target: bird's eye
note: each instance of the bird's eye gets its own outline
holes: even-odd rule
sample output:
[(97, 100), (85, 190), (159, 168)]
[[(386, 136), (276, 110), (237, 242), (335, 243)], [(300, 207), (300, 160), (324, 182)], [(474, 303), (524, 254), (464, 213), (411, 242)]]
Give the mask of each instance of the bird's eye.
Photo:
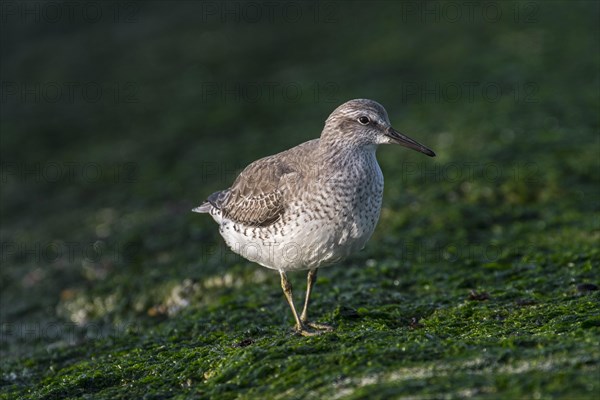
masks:
[(362, 116), (358, 118), (359, 123), (361, 123), (363, 125), (368, 125), (370, 123), (370, 119), (369, 118), (365, 116)]

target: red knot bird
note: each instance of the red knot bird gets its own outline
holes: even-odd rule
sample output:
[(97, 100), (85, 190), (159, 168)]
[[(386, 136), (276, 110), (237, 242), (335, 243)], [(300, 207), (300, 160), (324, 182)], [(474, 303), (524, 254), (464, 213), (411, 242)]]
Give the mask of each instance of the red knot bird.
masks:
[[(376, 150), (379, 144), (399, 144), (433, 157), (435, 153), (430, 149), (392, 128), (386, 110), (377, 101), (355, 98), (337, 107), (326, 120), (320, 138), (308, 141), (283, 152), (257, 160), (243, 170), (230, 188), (213, 193), (207, 200), (192, 211), (210, 214), (219, 225), (221, 235), (232, 251), (265, 267), (279, 271), (283, 291), (295, 319), (295, 330), (303, 335), (308, 336), (331, 330), (329, 326), (309, 322), (307, 312), (311, 292), (315, 282), (318, 268), (335, 264), (354, 252), (363, 248), (375, 229), (381, 210), (384, 179), (376, 158)], [(306, 297), (301, 315), (296, 310), (292, 296), (292, 286), (285, 272), (308, 269)]]

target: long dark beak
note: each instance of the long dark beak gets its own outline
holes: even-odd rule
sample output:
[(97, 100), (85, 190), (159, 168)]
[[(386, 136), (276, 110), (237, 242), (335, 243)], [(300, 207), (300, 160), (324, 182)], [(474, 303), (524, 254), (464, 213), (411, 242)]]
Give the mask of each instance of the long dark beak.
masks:
[(401, 145), (408, 148), (418, 151), (431, 157), (435, 157), (435, 153), (430, 149), (405, 135), (395, 130), (390, 126), (385, 133), (393, 142)]

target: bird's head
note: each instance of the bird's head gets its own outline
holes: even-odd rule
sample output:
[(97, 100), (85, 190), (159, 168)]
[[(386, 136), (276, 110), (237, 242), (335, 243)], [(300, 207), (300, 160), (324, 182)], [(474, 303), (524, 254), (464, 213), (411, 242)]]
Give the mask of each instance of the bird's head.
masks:
[(326, 120), (325, 127), (321, 136), (325, 141), (337, 143), (345, 143), (357, 146), (376, 146), (380, 144), (398, 144), (413, 149), (434, 158), (435, 153), (427, 147), (392, 128), (386, 111), (383, 106), (375, 101), (367, 99), (355, 99), (346, 102), (335, 109)]

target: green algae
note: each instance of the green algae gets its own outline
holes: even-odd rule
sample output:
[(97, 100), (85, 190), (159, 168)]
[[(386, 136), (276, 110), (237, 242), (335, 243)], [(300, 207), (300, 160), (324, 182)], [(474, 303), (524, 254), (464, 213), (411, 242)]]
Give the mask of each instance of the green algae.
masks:
[[(148, 18), (162, 13), (160, 4), (141, 9), (137, 45), (127, 49), (98, 40), (119, 27), (108, 24), (71, 28), (95, 46), (85, 46), (91, 60), (115, 59), (114, 69), (101, 70), (63, 55), (50, 71), (18, 69), (19, 50), (3, 58), (3, 79), (69, 81), (71, 70), (104, 82), (137, 82), (139, 103), (77, 103), (78, 110), (43, 104), (20, 115), (8, 102), (2, 113), (2, 162), (93, 161), (106, 170), (103, 179), (43, 181), (6, 174), (2, 192), (2, 332), (0, 399), (127, 398), (275, 398), (488, 398), (593, 399), (600, 393), (600, 188), (599, 96), (598, 6), (583, 2), (504, 3), (503, 11), (537, 11), (529, 24), (506, 17), (495, 23), (397, 21), (402, 6), (386, 4), (389, 10), (363, 10), (358, 2), (348, 9), (336, 8), (337, 23), (302, 25), (200, 24), (185, 16), (188, 4), (150, 30)], [(236, 171), (252, 160), (316, 136), (327, 113), (346, 98), (373, 97), (386, 105), (394, 125), (435, 149), (439, 156), (432, 161), (398, 148), (380, 149), (379, 156), (386, 180), (382, 219), (367, 248), (339, 265), (320, 271), (309, 312), (317, 321), (334, 325), (334, 332), (311, 338), (298, 337), (290, 330), (293, 322), (276, 275), (240, 258), (225, 248), (211, 219), (188, 212), (202, 197), (231, 183)], [(206, 82), (294, 82), (308, 94), (297, 101), (206, 101), (196, 93)], [(477, 80), (513, 90), (495, 102), (479, 96), (451, 101), (435, 98), (400, 98), (405, 83), (464, 83)], [(21, 39), (40, 66), (53, 54), (34, 33)], [(45, 41), (79, 48), (77, 43), (53, 31)], [(304, 274), (292, 274), (298, 303), (304, 288)], [(356, 14), (370, 25), (360, 38), (354, 36)], [(316, 101), (313, 87), (330, 82), (334, 89)], [(316, 57), (299, 58), (294, 48), (313, 47)], [(514, 94), (534, 83), (534, 97)], [(280, 60), (271, 67), (260, 59)], [(239, 45), (227, 53), (229, 40)]]

